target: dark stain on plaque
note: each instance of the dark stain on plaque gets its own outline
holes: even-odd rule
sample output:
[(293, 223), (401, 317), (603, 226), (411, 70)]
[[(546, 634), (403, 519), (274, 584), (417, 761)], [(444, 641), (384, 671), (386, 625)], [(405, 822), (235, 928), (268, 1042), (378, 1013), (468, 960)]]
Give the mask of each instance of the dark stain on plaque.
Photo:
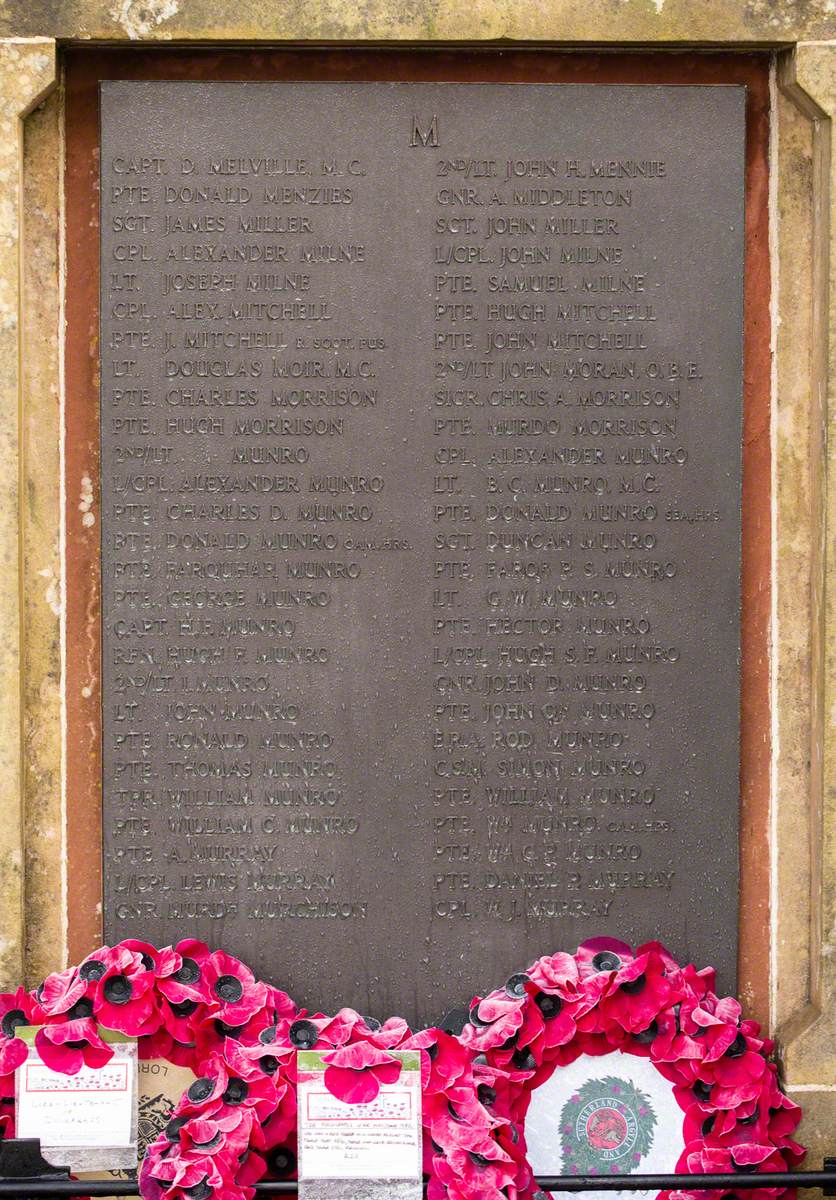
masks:
[(109, 940), (136, 934), (163, 943), (191, 934), (236, 953), (311, 1009), (342, 1006), (429, 1023), (538, 956), (604, 933), (638, 942), (659, 937), (681, 958), (718, 965), (722, 987), (734, 988), (737, 938), (744, 88), (728, 87), (111, 82), (102, 85), (102, 486), (105, 929)]

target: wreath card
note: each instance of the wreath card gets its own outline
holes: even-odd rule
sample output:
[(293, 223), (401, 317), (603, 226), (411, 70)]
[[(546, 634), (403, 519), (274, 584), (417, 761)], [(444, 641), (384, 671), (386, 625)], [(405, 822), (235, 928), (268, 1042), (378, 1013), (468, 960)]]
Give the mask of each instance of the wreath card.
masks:
[(420, 1179), (422, 1150), (420, 1053), (416, 1051), (381, 1052), (372, 1056), (378, 1062), (368, 1063), (369, 1054), (304, 1051), (297, 1053), (297, 1082), (299, 1169), (300, 1179)]
[(81, 1046), (73, 1036), (70, 1022), (60, 1031), (71, 1036), (53, 1041), (42, 1029), (34, 1026), (18, 1027), (16, 1033), (27, 1046), (27, 1056), (16, 1069), (16, 1136), (23, 1138), (39, 1138), (44, 1157), (57, 1165), (65, 1165), (75, 1170), (107, 1170), (137, 1166), (137, 1039), (100, 1027), (94, 1035), (102, 1047)]

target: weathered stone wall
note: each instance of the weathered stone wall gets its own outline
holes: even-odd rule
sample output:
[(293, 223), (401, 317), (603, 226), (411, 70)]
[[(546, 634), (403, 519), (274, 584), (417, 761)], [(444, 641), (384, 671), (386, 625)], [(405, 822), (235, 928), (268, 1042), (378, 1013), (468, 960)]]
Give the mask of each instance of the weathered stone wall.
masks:
[(369, 0), (361, 5), (352, 0), (6, 0), (0, 7), (0, 36), (49, 36), (60, 40), (223, 41), (281, 42), (336, 41), (463, 43), (496, 41), (583, 44), (777, 45), (805, 41), (820, 41), (836, 36), (836, 14), (828, 0)]

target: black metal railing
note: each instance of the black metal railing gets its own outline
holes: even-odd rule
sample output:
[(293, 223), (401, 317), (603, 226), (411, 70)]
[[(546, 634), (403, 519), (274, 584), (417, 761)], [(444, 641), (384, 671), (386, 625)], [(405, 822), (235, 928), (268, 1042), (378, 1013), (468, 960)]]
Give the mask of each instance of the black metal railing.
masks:
[[(820, 1189), (825, 1196), (836, 1196), (836, 1157), (825, 1157), (822, 1170), (759, 1173), (754, 1171), (700, 1174), (655, 1174), (538, 1176), (536, 1182), (541, 1191), (574, 1193), (588, 1191), (719, 1191), (737, 1193), (762, 1188), (795, 1188)], [(89, 1197), (139, 1197), (137, 1181), (130, 1179), (70, 1180), (68, 1171), (48, 1163), (42, 1158), (38, 1139), (10, 1139), (0, 1143), (0, 1198)], [(257, 1196), (295, 1195), (299, 1189), (297, 1180), (260, 1181), (253, 1185)]]
[[(615, 1191), (663, 1191), (676, 1190), (703, 1191), (716, 1190), (737, 1192), (767, 1187), (797, 1187), (820, 1189), (827, 1195), (836, 1195), (836, 1168), (817, 1171), (775, 1172), (747, 1175), (725, 1173), (696, 1175), (682, 1174), (665, 1174), (593, 1176), (540, 1176), (536, 1181), (541, 1190), (550, 1192)], [(0, 1197), (135, 1197), (139, 1195), (136, 1181), (126, 1180), (8, 1179), (0, 1180)], [(253, 1185), (258, 1196), (295, 1195), (298, 1190), (298, 1181), (261, 1181)]]

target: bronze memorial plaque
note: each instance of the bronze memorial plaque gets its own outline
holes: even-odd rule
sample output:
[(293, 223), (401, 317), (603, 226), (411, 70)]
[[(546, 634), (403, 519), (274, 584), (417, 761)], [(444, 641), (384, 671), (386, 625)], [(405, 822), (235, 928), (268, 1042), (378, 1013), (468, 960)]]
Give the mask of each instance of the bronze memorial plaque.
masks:
[(744, 88), (727, 86), (105, 82), (101, 97), (101, 357), (105, 926), (107, 938), (197, 936), (237, 954), (304, 1005), (432, 1022), (538, 956), (604, 933), (638, 941), (660, 937), (679, 958), (718, 964), (723, 987), (734, 987), (737, 937)]

